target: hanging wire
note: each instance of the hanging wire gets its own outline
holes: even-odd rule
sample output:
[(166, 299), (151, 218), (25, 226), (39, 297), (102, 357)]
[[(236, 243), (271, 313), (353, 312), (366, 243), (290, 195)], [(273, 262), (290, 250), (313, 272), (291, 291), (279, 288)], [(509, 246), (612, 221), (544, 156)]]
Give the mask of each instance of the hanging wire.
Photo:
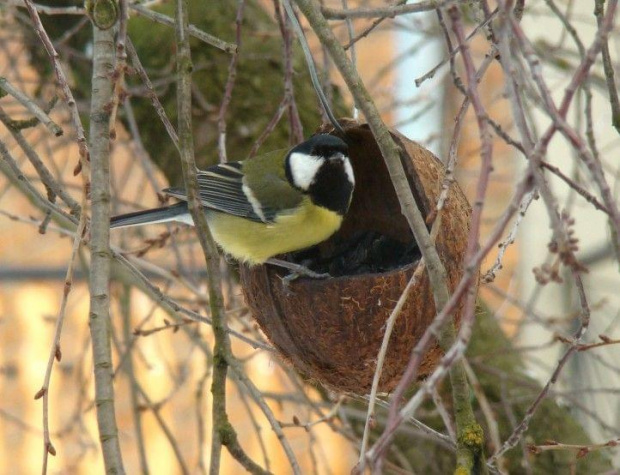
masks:
[(283, 0), (283, 4), (288, 16), (290, 19), (303, 51), (310, 74), (311, 80), (320, 102), (327, 116), (334, 127), (334, 128), (344, 136), (346, 136), (346, 133), (335, 117), (323, 90), (321, 87), (319, 78), (317, 73), (312, 54), (309, 47), (302, 29), (295, 15), (289, 0)]

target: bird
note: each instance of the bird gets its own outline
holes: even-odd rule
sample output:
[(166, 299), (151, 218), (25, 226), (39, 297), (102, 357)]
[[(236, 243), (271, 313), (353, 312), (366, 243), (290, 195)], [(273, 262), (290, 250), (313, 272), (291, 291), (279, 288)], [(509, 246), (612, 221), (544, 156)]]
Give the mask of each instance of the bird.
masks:
[[(222, 163), (197, 172), (198, 192), (211, 234), (221, 249), (236, 260), (251, 266), (267, 263), (273, 263), (313, 277), (324, 277), (298, 265), (277, 259), (275, 256), (308, 248), (327, 239), (339, 229), (351, 203), (355, 180), (346, 142), (334, 135), (318, 134), (288, 150), (278, 150), (241, 161)], [(162, 192), (181, 201), (174, 205), (124, 214), (110, 218), (110, 228), (117, 228), (174, 221), (194, 225), (188, 207), (186, 190), (182, 188), (167, 188)]]

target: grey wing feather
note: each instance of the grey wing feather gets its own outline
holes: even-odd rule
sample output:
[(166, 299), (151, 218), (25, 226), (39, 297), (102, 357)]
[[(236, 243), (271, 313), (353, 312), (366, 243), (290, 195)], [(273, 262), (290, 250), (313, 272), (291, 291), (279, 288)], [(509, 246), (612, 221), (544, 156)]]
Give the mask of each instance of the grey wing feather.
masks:
[[(254, 196), (248, 196), (244, 188), (244, 176), (242, 170), (242, 165), (238, 161), (209, 167), (206, 171), (198, 171), (197, 178), (201, 203), (207, 208), (254, 221), (268, 223), (275, 219), (275, 210), (263, 208)], [(181, 200), (187, 201), (187, 192), (181, 188), (169, 188), (162, 191)]]

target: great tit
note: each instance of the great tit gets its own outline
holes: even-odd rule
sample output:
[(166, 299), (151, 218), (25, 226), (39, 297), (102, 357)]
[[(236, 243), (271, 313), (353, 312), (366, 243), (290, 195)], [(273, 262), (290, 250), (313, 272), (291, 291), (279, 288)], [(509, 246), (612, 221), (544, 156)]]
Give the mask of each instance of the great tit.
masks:
[[(313, 137), (289, 150), (279, 150), (246, 160), (216, 165), (197, 173), (199, 194), (213, 238), (223, 250), (237, 260), (251, 265), (260, 264), (277, 255), (303, 249), (324, 241), (339, 229), (350, 204), (355, 182), (346, 142), (334, 136), (322, 134)], [(186, 191), (180, 188), (167, 188), (163, 192), (182, 201), (174, 205), (116, 216), (111, 219), (111, 228), (175, 221), (194, 225), (188, 209)]]

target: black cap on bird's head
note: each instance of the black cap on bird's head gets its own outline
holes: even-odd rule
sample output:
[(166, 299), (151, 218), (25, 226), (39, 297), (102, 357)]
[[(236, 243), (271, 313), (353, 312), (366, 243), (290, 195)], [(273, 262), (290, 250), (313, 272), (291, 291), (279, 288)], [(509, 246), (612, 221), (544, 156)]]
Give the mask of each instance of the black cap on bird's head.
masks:
[(346, 156), (348, 152), (348, 145), (341, 139), (335, 136), (327, 134), (320, 134), (314, 136), (303, 142), (295, 146), (289, 153), (302, 153), (309, 155), (328, 158), (330, 156), (336, 153), (341, 153)]
[(344, 215), (348, 209), (355, 181), (352, 167), (348, 157), (348, 145), (338, 137), (326, 134), (319, 134), (296, 146), (288, 153), (285, 164), (286, 176), (291, 185), (310, 196), (314, 204)]

